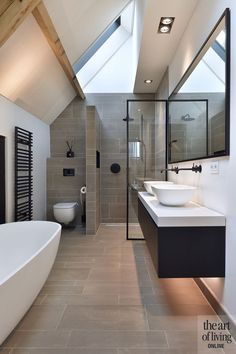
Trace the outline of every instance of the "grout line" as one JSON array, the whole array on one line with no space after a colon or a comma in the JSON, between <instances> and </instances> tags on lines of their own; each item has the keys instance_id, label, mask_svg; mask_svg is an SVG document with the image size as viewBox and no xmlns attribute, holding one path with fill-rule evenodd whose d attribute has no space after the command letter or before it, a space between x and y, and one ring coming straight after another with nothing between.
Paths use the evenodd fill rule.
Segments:
<instances>
[{"instance_id":1,"label":"grout line","mask_svg":"<svg viewBox=\"0 0 236 354\"><path fill-rule=\"evenodd\" d=\"M121 295L120 294L116 295L118 296L118 305L121 306L120 299L121 301Z\"/></svg>"},{"instance_id":2,"label":"grout line","mask_svg":"<svg viewBox=\"0 0 236 354\"><path fill-rule=\"evenodd\" d=\"M168 339L167 331L165 329L164 332L167 344L167 347L170 348L169 342Z\"/></svg>"},{"instance_id":3,"label":"grout line","mask_svg":"<svg viewBox=\"0 0 236 354\"><path fill-rule=\"evenodd\" d=\"M41 306L39 305L44 305L44 301L45 301L48 295L49 294L45 294L38 305Z\"/></svg>"},{"instance_id":4,"label":"grout line","mask_svg":"<svg viewBox=\"0 0 236 354\"><path fill-rule=\"evenodd\" d=\"M83 284L83 288L82 291L80 295L86 296L87 294L84 293L86 287L86 283L84 286Z\"/></svg>"},{"instance_id":5,"label":"grout line","mask_svg":"<svg viewBox=\"0 0 236 354\"><path fill-rule=\"evenodd\" d=\"M58 323L56 325L55 330L58 330L58 328L61 322L66 310L68 306L66 303L64 306L64 308L62 312L60 318L59 316Z\"/></svg>"},{"instance_id":6,"label":"grout line","mask_svg":"<svg viewBox=\"0 0 236 354\"><path fill-rule=\"evenodd\" d=\"M88 281L90 277L92 270L92 268L90 268L88 274L87 279L86 277L85 281Z\"/></svg>"},{"instance_id":7,"label":"grout line","mask_svg":"<svg viewBox=\"0 0 236 354\"><path fill-rule=\"evenodd\" d=\"M145 315L147 324L147 330L150 331L151 331L150 326L148 319L148 315L146 305L142 305L144 306Z\"/></svg>"},{"instance_id":8,"label":"grout line","mask_svg":"<svg viewBox=\"0 0 236 354\"><path fill-rule=\"evenodd\" d=\"M65 348L68 348L69 346L69 341L70 341L73 330L72 329L68 331L68 337L65 343Z\"/></svg>"}]
</instances>

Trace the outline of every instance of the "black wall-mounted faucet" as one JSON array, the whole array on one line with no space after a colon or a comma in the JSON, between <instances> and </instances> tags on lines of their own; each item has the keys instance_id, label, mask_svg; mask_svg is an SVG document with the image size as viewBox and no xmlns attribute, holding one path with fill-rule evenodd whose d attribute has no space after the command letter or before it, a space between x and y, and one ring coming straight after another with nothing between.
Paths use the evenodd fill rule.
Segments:
<instances>
[{"instance_id":1,"label":"black wall-mounted faucet","mask_svg":"<svg viewBox=\"0 0 236 354\"><path fill-rule=\"evenodd\" d=\"M171 171L176 173L177 175L179 172L180 171L192 171L196 173L198 172L201 173L202 171L202 167L201 165L197 165L193 164L194 165L190 168L180 168L177 166L175 167L171 166L173 167L169 169L165 169L161 170L161 174L162 173L165 171Z\"/></svg>"}]
</instances>

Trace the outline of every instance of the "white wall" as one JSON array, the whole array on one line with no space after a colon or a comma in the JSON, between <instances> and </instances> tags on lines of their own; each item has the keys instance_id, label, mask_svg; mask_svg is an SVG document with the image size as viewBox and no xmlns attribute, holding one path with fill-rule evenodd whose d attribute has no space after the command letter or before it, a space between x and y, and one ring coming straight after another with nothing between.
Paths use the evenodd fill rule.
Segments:
<instances>
[{"instance_id":1,"label":"white wall","mask_svg":"<svg viewBox=\"0 0 236 354\"><path fill-rule=\"evenodd\" d=\"M33 220L44 220L46 217L46 160L50 154L50 133L49 126L4 97L0 95L0 135L6 136L6 216L7 222L14 221L14 129L16 125L33 133Z\"/></svg>"},{"instance_id":2,"label":"white wall","mask_svg":"<svg viewBox=\"0 0 236 354\"><path fill-rule=\"evenodd\" d=\"M234 136L236 129L236 103L235 99L236 93L236 21L236 2L233 0L212 0L210 1L200 0L191 19L174 57L169 69L170 89L170 93L172 91L191 62L213 27L227 6L231 8L231 124L231 132L230 157L222 158L219 159L219 174L210 174L210 167L212 160L197 161L203 165L203 171L201 175L190 172L180 172L178 176L169 172L169 179L179 183L183 183L198 186L198 191L195 196L195 200L206 206L216 210L225 214L227 219L226 236L226 275L225 279L216 278L203 280L213 294L221 303L231 318L236 322L236 215L236 206L235 208L236 196L235 180L236 170L236 141ZM191 166L193 162L189 162L179 165ZM212 250L214 253L214 244Z\"/></svg>"},{"instance_id":3,"label":"white wall","mask_svg":"<svg viewBox=\"0 0 236 354\"><path fill-rule=\"evenodd\" d=\"M133 58L133 75L136 76L139 58L142 39L143 30L144 26L144 18L147 4L147 0L136 0L135 3L134 21L133 30L133 49L134 53Z\"/></svg>"},{"instance_id":4,"label":"white wall","mask_svg":"<svg viewBox=\"0 0 236 354\"><path fill-rule=\"evenodd\" d=\"M53 52L49 46L46 39L37 23L31 14L25 20L0 49L0 94L6 97L45 122L51 124L72 100L76 95L74 90Z\"/></svg>"}]
</instances>

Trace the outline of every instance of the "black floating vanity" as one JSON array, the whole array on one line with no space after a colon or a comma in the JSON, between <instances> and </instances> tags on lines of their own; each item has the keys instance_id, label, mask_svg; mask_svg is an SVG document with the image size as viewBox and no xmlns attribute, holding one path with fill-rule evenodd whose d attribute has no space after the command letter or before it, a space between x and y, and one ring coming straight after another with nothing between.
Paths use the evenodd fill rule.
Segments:
<instances>
[{"instance_id":1,"label":"black floating vanity","mask_svg":"<svg viewBox=\"0 0 236 354\"><path fill-rule=\"evenodd\" d=\"M169 207L161 205L157 200L146 192L139 192L138 216L140 225L142 230L157 273L160 278L199 277L225 277L225 216L192 202L182 207Z\"/></svg>"}]
</instances>

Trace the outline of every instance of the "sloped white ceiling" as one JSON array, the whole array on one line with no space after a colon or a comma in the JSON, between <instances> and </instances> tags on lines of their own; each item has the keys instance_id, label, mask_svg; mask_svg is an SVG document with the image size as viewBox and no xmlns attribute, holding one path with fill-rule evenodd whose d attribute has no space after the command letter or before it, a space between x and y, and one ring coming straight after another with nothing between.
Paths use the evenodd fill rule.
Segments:
<instances>
[{"instance_id":1,"label":"sloped white ceiling","mask_svg":"<svg viewBox=\"0 0 236 354\"><path fill-rule=\"evenodd\" d=\"M76 95L73 89L39 27L31 14L20 26L17 30L0 49L0 93L45 122L49 124L59 115Z\"/></svg>"},{"instance_id":2,"label":"sloped white ceiling","mask_svg":"<svg viewBox=\"0 0 236 354\"><path fill-rule=\"evenodd\" d=\"M76 95L73 89L35 20L31 14L0 49L0 93L49 124L53 122ZM134 27L134 36L136 40L134 47L140 58L133 59L132 72L136 72L136 64L138 64L134 88L134 92L155 92L158 85L168 65L171 61L180 39L193 12L198 0L136 0L136 9L139 9L138 17ZM87 49L120 13L131 0L43 0L46 6L71 63L73 65ZM175 22L170 35L161 35L156 33L161 16L176 16ZM146 78L153 78L153 84L148 86L143 83ZM104 74L112 70L110 62L107 70L103 70ZM114 70L118 69L116 63Z\"/></svg>"},{"instance_id":3,"label":"sloped white ceiling","mask_svg":"<svg viewBox=\"0 0 236 354\"><path fill-rule=\"evenodd\" d=\"M44 3L47 9L71 63L73 65L88 48L119 14L122 10L131 0L44 0Z\"/></svg>"},{"instance_id":4,"label":"sloped white ceiling","mask_svg":"<svg viewBox=\"0 0 236 354\"><path fill-rule=\"evenodd\" d=\"M16 31L0 49L0 94L6 97L48 124L52 123L72 100L76 94L46 40L41 30L32 15L29 15ZM131 0L44 0L45 7L46 6L70 61L72 65L119 14Z\"/></svg>"},{"instance_id":5,"label":"sloped white ceiling","mask_svg":"<svg viewBox=\"0 0 236 354\"><path fill-rule=\"evenodd\" d=\"M134 92L139 93L147 93L156 92L158 86L168 66L171 62L173 56L178 46L180 40L199 0L147 0L144 16L144 22L137 70L134 89ZM166 16L176 17L170 34L163 34L157 33L160 20L160 18ZM144 79L151 79L154 81L149 86L144 83Z\"/></svg>"}]
</instances>

